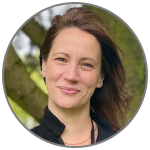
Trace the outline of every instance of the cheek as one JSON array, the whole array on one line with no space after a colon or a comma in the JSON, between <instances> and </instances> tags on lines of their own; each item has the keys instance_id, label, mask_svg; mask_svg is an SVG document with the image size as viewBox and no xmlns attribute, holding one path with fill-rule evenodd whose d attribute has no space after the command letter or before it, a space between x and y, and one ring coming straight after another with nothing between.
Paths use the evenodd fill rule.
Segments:
<instances>
[{"instance_id":1,"label":"cheek","mask_svg":"<svg viewBox=\"0 0 150 150\"><path fill-rule=\"evenodd\" d=\"M92 72L88 73L90 72L84 74L80 77L84 85L88 87L89 88L93 88L91 87L95 88L97 83L97 78L98 78L96 73L90 73Z\"/></svg>"},{"instance_id":2,"label":"cheek","mask_svg":"<svg viewBox=\"0 0 150 150\"><path fill-rule=\"evenodd\" d=\"M62 70L52 63L50 63L47 65L46 72L46 86L48 91L48 95L49 95L51 99L54 99L55 91L55 87L62 74Z\"/></svg>"},{"instance_id":3,"label":"cheek","mask_svg":"<svg viewBox=\"0 0 150 150\"><path fill-rule=\"evenodd\" d=\"M47 73L47 78L51 80L54 80L58 78L61 74L61 70L54 65L53 64L49 64L47 67L47 71L46 75Z\"/></svg>"}]
</instances>

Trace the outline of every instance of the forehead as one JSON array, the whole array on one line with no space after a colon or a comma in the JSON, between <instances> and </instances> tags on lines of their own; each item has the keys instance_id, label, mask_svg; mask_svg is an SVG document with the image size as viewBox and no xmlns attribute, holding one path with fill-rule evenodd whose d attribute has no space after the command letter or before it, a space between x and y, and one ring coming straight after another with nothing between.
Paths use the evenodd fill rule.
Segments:
<instances>
[{"instance_id":1,"label":"forehead","mask_svg":"<svg viewBox=\"0 0 150 150\"><path fill-rule=\"evenodd\" d=\"M63 40L61 39L69 41L74 40L75 43L75 38L78 43L81 38L83 40L81 41L87 45L89 44L93 44L100 45L100 44L97 39L96 39L94 35L91 34L76 27L69 27L71 28L67 28L60 31L54 40L54 44L56 41L59 42L57 41L61 42L58 40Z\"/></svg>"},{"instance_id":2,"label":"forehead","mask_svg":"<svg viewBox=\"0 0 150 150\"><path fill-rule=\"evenodd\" d=\"M53 45L51 50L52 52L57 51L63 51L81 54L87 55L85 54L93 55L97 56L97 57L101 55L101 48L100 44L96 38L95 37L95 36L85 31L79 29L75 27L71 27L71 28L64 29L58 33L58 34L54 40Z\"/></svg>"}]
</instances>

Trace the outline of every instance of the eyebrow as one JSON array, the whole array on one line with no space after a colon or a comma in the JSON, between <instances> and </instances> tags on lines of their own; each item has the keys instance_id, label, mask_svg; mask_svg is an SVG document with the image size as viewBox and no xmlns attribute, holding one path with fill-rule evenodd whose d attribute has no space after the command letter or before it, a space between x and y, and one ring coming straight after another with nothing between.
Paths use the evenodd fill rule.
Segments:
<instances>
[{"instance_id":1,"label":"eyebrow","mask_svg":"<svg viewBox=\"0 0 150 150\"><path fill-rule=\"evenodd\" d=\"M90 60L95 62L96 63L98 62L92 58L88 57L82 57L81 60ZM62 54L68 57L70 57L70 55L66 53L62 52L57 52L52 55L54 56L58 54Z\"/></svg>"},{"instance_id":2,"label":"eyebrow","mask_svg":"<svg viewBox=\"0 0 150 150\"><path fill-rule=\"evenodd\" d=\"M54 56L58 54L62 54L68 57L71 56L69 54L62 52L57 52L52 55Z\"/></svg>"},{"instance_id":3,"label":"eyebrow","mask_svg":"<svg viewBox=\"0 0 150 150\"><path fill-rule=\"evenodd\" d=\"M84 57L80 59L83 60L90 60L95 62L96 63L98 62L92 58L88 57Z\"/></svg>"}]
</instances>

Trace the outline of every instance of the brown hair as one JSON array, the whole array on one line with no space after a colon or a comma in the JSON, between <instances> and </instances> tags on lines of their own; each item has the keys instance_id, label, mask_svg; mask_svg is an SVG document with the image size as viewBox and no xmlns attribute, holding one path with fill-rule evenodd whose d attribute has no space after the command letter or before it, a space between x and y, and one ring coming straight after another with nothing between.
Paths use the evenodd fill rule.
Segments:
<instances>
[{"instance_id":1,"label":"brown hair","mask_svg":"<svg viewBox=\"0 0 150 150\"><path fill-rule=\"evenodd\" d=\"M94 93L92 97L91 98L91 107L109 123L115 131L118 131L126 122L126 113L128 109L129 99L128 95L127 94L124 89L125 79L125 74L124 70L123 65L119 56L119 49L115 42L113 41L103 26L98 16L92 12L86 9L82 8L72 8L68 10L67 10L65 14L61 16L62 15L58 15L54 17L52 21L52 25L48 31L44 42L42 48L41 46L40 55L40 62L42 66L42 59L47 60L48 56L54 40L60 31L66 28L72 27L76 27L89 33L95 36L100 44L102 49L102 68L101 73L103 73L105 77L104 76L103 86L100 88L96 88Z\"/></svg>"}]
</instances>

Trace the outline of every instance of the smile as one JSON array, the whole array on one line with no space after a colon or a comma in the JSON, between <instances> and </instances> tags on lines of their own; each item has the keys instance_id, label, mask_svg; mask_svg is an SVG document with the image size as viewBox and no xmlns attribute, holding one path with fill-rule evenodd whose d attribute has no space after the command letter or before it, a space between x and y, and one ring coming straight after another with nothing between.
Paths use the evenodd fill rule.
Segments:
<instances>
[{"instance_id":1,"label":"smile","mask_svg":"<svg viewBox=\"0 0 150 150\"><path fill-rule=\"evenodd\" d=\"M65 94L68 95L72 95L77 93L80 92L78 89L72 88L61 86L57 87Z\"/></svg>"}]
</instances>

